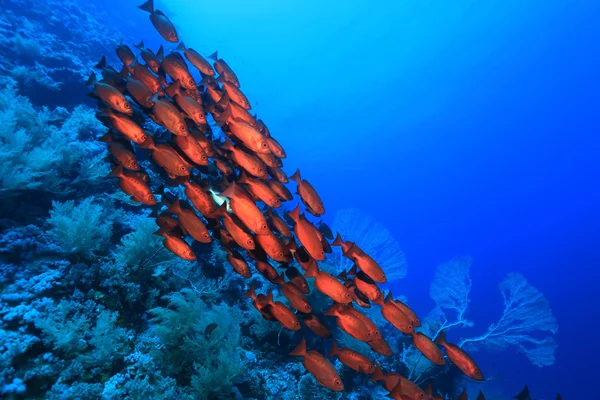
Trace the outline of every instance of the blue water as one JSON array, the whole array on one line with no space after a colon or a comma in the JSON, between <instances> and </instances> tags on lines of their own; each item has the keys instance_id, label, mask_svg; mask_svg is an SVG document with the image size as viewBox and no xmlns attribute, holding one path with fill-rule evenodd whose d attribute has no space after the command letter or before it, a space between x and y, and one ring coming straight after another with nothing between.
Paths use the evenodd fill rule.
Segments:
<instances>
[{"instance_id":1,"label":"blue water","mask_svg":"<svg viewBox=\"0 0 600 400\"><path fill-rule=\"evenodd\" d=\"M433 305L428 292L436 264L466 253L473 257L472 317L481 331L500 316L502 301L497 285L508 272L520 272L547 297L558 322L556 362L552 367L536 368L518 353L480 354L484 364L493 366L505 391L516 394L526 382L537 399L551 399L559 390L565 398L595 398L600 388L594 372L599 353L594 341L598 302L594 293L600 273L600 190L598 186L600 175L600 101L599 3L592 1L470 1L345 1L252 1L203 2L175 1L167 3L187 45L209 54L215 48L234 66L255 109L287 149L289 172L297 165L319 190L331 217L338 208L357 207L385 224L400 242L409 262L408 276L395 289L407 295L418 311L426 313Z\"/></svg>"},{"instance_id":2,"label":"blue water","mask_svg":"<svg viewBox=\"0 0 600 400\"><path fill-rule=\"evenodd\" d=\"M385 225L399 242L408 260L408 276L388 288L407 297L418 315L425 316L435 304L428 294L437 264L468 254L473 258L471 304L468 317L476 326L450 334L454 339L480 334L501 315L503 302L498 285L509 272L519 272L546 296L559 325L554 365L538 369L513 348L498 354L485 351L472 353L486 375L493 379L482 386L484 391L516 394L527 383L534 399L553 400L559 391L565 399L598 399L596 328L600 303L595 294L600 276L600 100L600 2L588 0L424 1L305 0L301 1L247 0L202 1L164 0L155 4L172 19L184 44L206 56L216 50L233 67L252 106L287 152L284 169L290 176L297 167L319 192L327 210L324 220L331 223L337 210L355 207ZM130 46L143 38L147 48L173 50L177 44L166 44L150 24L147 13L138 10L139 0L95 2L98 8L108 9L108 22L121 30Z\"/></svg>"}]
</instances>

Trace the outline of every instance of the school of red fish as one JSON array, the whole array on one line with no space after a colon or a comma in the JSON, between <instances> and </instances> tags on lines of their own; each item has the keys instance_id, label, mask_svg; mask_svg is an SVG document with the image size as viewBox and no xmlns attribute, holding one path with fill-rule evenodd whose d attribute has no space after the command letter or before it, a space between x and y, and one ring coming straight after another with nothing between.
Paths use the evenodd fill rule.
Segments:
<instances>
[{"instance_id":1,"label":"school of red fish","mask_svg":"<svg viewBox=\"0 0 600 400\"><path fill-rule=\"evenodd\" d=\"M162 47L155 53L139 43L137 56L127 44L118 44L116 52L123 65L119 71L107 65L105 58L95 67L101 71L101 81L93 73L87 84L93 88L90 95L99 100L99 119L110 129L100 140L107 142L113 163L112 177L118 178L118 185L133 201L152 206L158 203L149 184L149 176L138 164L135 153L141 149L148 153L167 181L183 187L187 200L174 197L163 190L161 199L169 208L155 218L165 247L184 260L195 260L196 256L189 243L192 239L202 243L219 242L235 272L248 279L252 274L251 265L287 298L291 307L273 299L273 292L258 294L252 285L246 294L262 317L293 331L301 330L301 322L321 338L333 338L332 333L310 306L308 278L313 278L315 289L334 300L324 315L335 318L338 327L357 340L367 343L377 353L390 357L393 352L376 325L359 309L377 304L383 317L401 333L412 337L412 343L435 365L446 365L446 358L471 379L482 381L484 377L474 360L458 346L447 342L444 333L433 340L415 329L421 325L419 318L408 305L381 291L378 285L386 282L385 270L354 242L342 239L339 232L336 237L325 223L313 224L298 204L291 212L276 212L285 203L295 199L287 186L292 180L305 211L316 218L325 214L325 207L316 189L297 171L288 178L282 167L286 153L262 120L250 114L251 106L234 71L216 52L207 59L181 41L172 22L149 0L138 8L149 13L152 24L165 41L179 45L166 56ZM315 350L308 350L304 337L290 354L302 358L303 367L323 386L333 391L344 391L343 382L329 358L336 356L340 362L359 373L371 375L370 381L380 381L391 399L443 399L429 387L424 390L404 376L393 372L385 373L366 356L347 348L339 348L334 339L330 354L326 356ZM318 262L333 250L330 246L340 246L343 255L354 262L353 268L337 277L319 269ZM165 135L150 136L143 127L148 118L165 129ZM220 126L225 139L214 139L211 126ZM276 271L269 260L288 266L284 275ZM303 272L290 264L295 260ZM194 75L202 77L198 83Z\"/></svg>"}]
</instances>

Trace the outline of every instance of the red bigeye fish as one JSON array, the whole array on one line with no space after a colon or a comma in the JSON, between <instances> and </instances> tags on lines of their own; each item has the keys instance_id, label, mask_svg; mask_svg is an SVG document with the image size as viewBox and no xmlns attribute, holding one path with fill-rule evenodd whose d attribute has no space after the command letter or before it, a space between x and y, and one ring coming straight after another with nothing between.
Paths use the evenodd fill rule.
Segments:
<instances>
[{"instance_id":1,"label":"red bigeye fish","mask_svg":"<svg viewBox=\"0 0 600 400\"><path fill-rule=\"evenodd\" d=\"M152 151L152 157L154 161L166 170L170 175L175 177L180 176L189 176L189 169L190 165L186 163L176 151L168 144L161 144L155 145L152 137L149 137L139 146Z\"/></svg>"},{"instance_id":2,"label":"red bigeye fish","mask_svg":"<svg viewBox=\"0 0 600 400\"><path fill-rule=\"evenodd\" d=\"M209 164L208 157L204 151L202 147L194 137L190 135L184 136L178 135L174 135L173 139L178 148L194 163L201 166L206 166Z\"/></svg>"},{"instance_id":3,"label":"red bigeye fish","mask_svg":"<svg viewBox=\"0 0 600 400\"><path fill-rule=\"evenodd\" d=\"M293 284L289 282L285 282L283 275L279 275L273 282L280 285L280 289L283 294L290 302L291 306L295 308L299 311L303 313L308 313L312 312L311 306L308 300L304 294Z\"/></svg>"},{"instance_id":4,"label":"red bigeye fish","mask_svg":"<svg viewBox=\"0 0 600 400\"><path fill-rule=\"evenodd\" d=\"M115 50L117 55L123 64L127 66L128 65L135 59L135 56L133 52L129 47L130 46L125 45L121 42L124 40L122 38L117 45Z\"/></svg>"},{"instance_id":5,"label":"red bigeye fish","mask_svg":"<svg viewBox=\"0 0 600 400\"><path fill-rule=\"evenodd\" d=\"M281 200L288 201L293 199L292 195L288 188L280 182L276 180L272 179L268 179L267 183L275 193L279 196Z\"/></svg>"},{"instance_id":6,"label":"red bigeye fish","mask_svg":"<svg viewBox=\"0 0 600 400\"><path fill-rule=\"evenodd\" d=\"M285 274L290 280L290 282L296 286L302 293L307 294L310 292L308 284L304 276L299 272L297 268L293 267L288 267L285 272Z\"/></svg>"},{"instance_id":7,"label":"red bigeye fish","mask_svg":"<svg viewBox=\"0 0 600 400\"><path fill-rule=\"evenodd\" d=\"M325 213L324 205L320 197L316 191L311 184L307 181L301 179L300 170L298 169L290 178L298 183L297 188L297 194L299 194L303 203L304 203L310 213L318 217L319 216Z\"/></svg>"},{"instance_id":8,"label":"red bigeye fish","mask_svg":"<svg viewBox=\"0 0 600 400\"><path fill-rule=\"evenodd\" d=\"M270 310L270 306L267 308L268 305L266 296L261 294L256 295L254 285L251 285L248 291L243 296L253 299L253 305L262 315L265 320L277 321L277 319L271 314Z\"/></svg>"},{"instance_id":9,"label":"red bigeye fish","mask_svg":"<svg viewBox=\"0 0 600 400\"><path fill-rule=\"evenodd\" d=\"M313 314L305 314L301 316L301 317L305 325L310 329L318 336L322 338L331 338L333 337L331 332L323 322L319 320L317 316Z\"/></svg>"},{"instance_id":10,"label":"red bigeye fish","mask_svg":"<svg viewBox=\"0 0 600 400\"><path fill-rule=\"evenodd\" d=\"M140 167L136 159L131 146L129 142L125 142L120 140L115 140L112 134L112 131L109 130L106 134L98 140L109 144L109 151L113 156L118 163L122 165L129 170L134 171L139 171Z\"/></svg>"},{"instance_id":11,"label":"red bigeye fish","mask_svg":"<svg viewBox=\"0 0 600 400\"><path fill-rule=\"evenodd\" d=\"M144 3L137 8L139 8L150 13L150 19L155 28L163 38L169 42L174 43L178 42L179 40L177 33L174 26L170 20L159 10L154 10L154 0L149 0Z\"/></svg>"},{"instance_id":12,"label":"red bigeye fish","mask_svg":"<svg viewBox=\"0 0 600 400\"><path fill-rule=\"evenodd\" d=\"M265 182L261 180L248 177L243 171L238 181L238 182L247 186L249 192L255 197L262 201L270 207L277 208L281 206L280 200L277 195Z\"/></svg>"},{"instance_id":13,"label":"red bigeye fish","mask_svg":"<svg viewBox=\"0 0 600 400\"><path fill-rule=\"evenodd\" d=\"M227 80L224 76L225 75L221 75L217 78L217 82L220 82L224 91L232 101L236 103L246 110L251 110L251 105L247 98L241 90L235 85Z\"/></svg>"},{"instance_id":14,"label":"red bigeye fish","mask_svg":"<svg viewBox=\"0 0 600 400\"><path fill-rule=\"evenodd\" d=\"M279 168L268 167L268 175L277 180L281 183L286 184L290 181L284 171Z\"/></svg>"},{"instance_id":15,"label":"red bigeye fish","mask_svg":"<svg viewBox=\"0 0 600 400\"><path fill-rule=\"evenodd\" d=\"M393 355L393 353L388 343L382 338L378 339L380 340L372 340L366 343L375 351L375 352L381 355L388 357Z\"/></svg>"},{"instance_id":16,"label":"red bigeye fish","mask_svg":"<svg viewBox=\"0 0 600 400\"><path fill-rule=\"evenodd\" d=\"M176 49L183 52L186 59L204 75L212 77L214 76L215 72L209 62L202 56L194 50L190 48L186 48L183 42L180 42Z\"/></svg>"},{"instance_id":17,"label":"red bigeye fish","mask_svg":"<svg viewBox=\"0 0 600 400\"><path fill-rule=\"evenodd\" d=\"M375 282L380 283L388 282L386 276L383 270L375 260L368 255L353 242L344 242L341 237L339 231L332 245L335 246L341 246L342 248L343 255L349 259L355 262L356 266L360 269L370 278Z\"/></svg>"},{"instance_id":18,"label":"red bigeye fish","mask_svg":"<svg viewBox=\"0 0 600 400\"><path fill-rule=\"evenodd\" d=\"M230 206L234 214L243 222L245 226L258 235L263 234L272 234L267 224L266 219L260 210L256 205L253 200L250 199L246 192L233 182L225 191L219 194L220 197L225 197L230 199Z\"/></svg>"},{"instance_id":19,"label":"red bigeye fish","mask_svg":"<svg viewBox=\"0 0 600 400\"><path fill-rule=\"evenodd\" d=\"M283 148L275 139L271 137L267 137L267 141L269 148L273 154L279 158L286 158L286 154Z\"/></svg>"},{"instance_id":20,"label":"red bigeye fish","mask_svg":"<svg viewBox=\"0 0 600 400\"><path fill-rule=\"evenodd\" d=\"M146 64L153 72L158 74L160 69L160 60L164 58L164 50L162 44L155 55L150 49L145 48L143 40L137 45L134 46L139 49L141 53L140 54L142 58ZM125 65L129 65L129 63Z\"/></svg>"},{"instance_id":21,"label":"red bigeye fish","mask_svg":"<svg viewBox=\"0 0 600 400\"><path fill-rule=\"evenodd\" d=\"M164 90L176 103L193 122L198 125L203 125L207 122L205 113L201 104L191 97L187 96L181 89L180 81L176 81Z\"/></svg>"},{"instance_id":22,"label":"red bigeye fish","mask_svg":"<svg viewBox=\"0 0 600 400\"><path fill-rule=\"evenodd\" d=\"M344 386L339 375L331 363L320 353L315 350L307 351L305 338L303 338L299 345L290 353L290 355L303 357L302 364L311 375L313 375L318 382L325 387L336 392L344 391Z\"/></svg>"},{"instance_id":23,"label":"red bigeye fish","mask_svg":"<svg viewBox=\"0 0 600 400\"><path fill-rule=\"evenodd\" d=\"M413 332L411 336L413 344L428 360L437 365L445 365L446 363L445 359L442 353L435 343L430 340L427 336L420 332Z\"/></svg>"},{"instance_id":24,"label":"red bigeye fish","mask_svg":"<svg viewBox=\"0 0 600 400\"><path fill-rule=\"evenodd\" d=\"M334 303L323 315L337 317L336 322L339 328L354 338L361 341L366 342L372 340L369 330L361 320L352 314L345 312L346 307L342 304L338 303Z\"/></svg>"},{"instance_id":25,"label":"red bigeye fish","mask_svg":"<svg viewBox=\"0 0 600 400\"><path fill-rule=\"evenodd\" d=\"M255 260L255 266L256 268L262 276L270 282L273 283L277 283L277 280L279 276L277 272L273 266L267 262L259 260Z\"/></svg>"},{"instance_id":26,"label":"red bigeye fish","mask_svg":"<svg viewBox=\"0 0 600 400\"><path fill-rule=\"evenodd\" d=\"M212 239L206 227L202 221L191 208L183 207L179 199L176 199L168 208L168 212L170 212L177 215L181 227L194 239L202 243L210 243Z\"/></svg>"},{"instance_id":27,"label":"red bigeye fish","mask_svg":"<svg viewBox=\"0 0 600 400\"><path fill-rule=\"evenodd\" d=\"M170 102L163 99L159 99L159 91L150 98L149 102L154 104L152 109L154 115L162 125L175 135L182 135L184 136L189 134L188 129L183 116L175 106Z\"/></svg>"},{"instance_id":28,"label":"red bigeye fish","mask_svg":"<svg viewBox=\"0 0 600 400\"><path fill-rule=\"evenodd\" d=\"M295 209L288 214L295 224L294 231L299 240L313 259L318 260L316 261L324 260L325 256L323 246L317 234L316 234L314 226L302 216L300 214L300 206L298 205Z\"/></svg>"},{"instance_id":29,"label":"red bigeye fish","mask_svg":"<svg viewBox=\"0 0 600 400\"><path fill-rule=\"evenodd\" d=\"M292 236L291 231L283 219L276 214L271 208L266 213L269 222L272 229L273 229L286 238L291 238Z\"/></svg>"},{"instance_id":30,"label":"red bigeye fish","mask_svg":"<svg viewBox=\"0 0 600 400\"><path fill-rule=\"evenodd\" d=\"M223 149L231 152L231 157L232 161L244 170L250 174L258 178L267 179L266 167L263 162L258 159L254 156L247 153L241 149L233 146L231 142L228 140L220 147Z\"/></svg>"},{"instance_id":31,"label":"red bigeye fish","mask_svg":"<svg viewBox=\"0 0 600 400\"><path fill-rule=\"evenodd\" d=\"M250 151L261 153L271 153L265 137L253 126L244 120L237 118L231 116L232 108L229 103L221 116L223 119L227 121L227 126L232 134L244 144Z\"/></svg>"},{"instance_id":32,"label":"red bigeye fish","mask_svg":"<svg viewBox=\"0 0 600 400\"><path fill-rule=\"evenodd\" d=\"M435 340L435 343L442 346L445 350L446 354L452 363L456 365L463 373L474 380L483 381L485 379L479 368L473 359L463 350L457 346L446 341L446 336L444 331L442 331Z\"/></svg>"},{"instance_id":33,"label":"red bigeye fish","mask_svg":"<svg viewBox=\"0 0 600 400\"><path fill-rule=\"evenodd\" d=\"M179 53L171 53L164 58L161 64L161 66L166 74L172 78L174 82L179 82L183 88L193 90L197 89L196 83L193 78L188 69L187 65Z\"/></svg>"},{"instance_id":34,"label":"red bigeye fish","mask_svg":"<svg viewBox=\"0 0 600 400\"><path fill-rule=\"evenodd\" d=\"M125 173L122 165L118 165L110 174L109 176L119 178L119 186L123 192L131 196L131 200L148 205L152 205L156 204L156 200L152 192L145 181L141 179L137 176L130 173Z\"/></svg>"},{"instance_id":35,"label":"red bigeye fish","mask_svg":"<svg viewBox=\"0 0 600 400\"><path fill-rule=\"evenodd\" d=\"M88 86L93 85L94 87L92 93L103 101L114 110L130 116L133 115L133 110L130 103L121 92L112 86L106 83L98 82L95 73L92 72L86 84Z\"/></svg>"},{"instance_id":36,"label":"red bigeye fish","mask_svg":"<svg viewBox=\"0 0 600 400\"><path fill-rule=\"evenodd\" d=\"M272 291L269 291L266 297L265 303L267 304L268 309L272 314L280 323L284 327L291 330L296 331L301 329L300 324L298 319L296 315L288 308L281 302L277 301L278 302L273 301L273 296Z\"/></svg>"},{"instance_id":37,"label":"red bigeye fish","mask_svg":"<svg viewBox=\"0 0 600 400\"><path fill-rule=\"evenodd\" d=\"M218 52L216 51L208 57L215 61L214 66L215 71L220 75L222 75L226 81L230 82L238 88L240 87L239 81L236 75L233 71L224 60L218 57Z\"/></svg>"},{"instance_id":38,"label":"red bigeye fish","mask_svg":"<svg viewBox=\"0 0 600 400\"><path fill-rule=\"evenodd\" d=\"M408 316L402 312L399 308L394 305L393 302L389 296L385 301L383 297L384 296L380 296L374 300L375 303L381 306L381 313L384 318L389 322L397 329L404 334L411 335L414 331L414 327L411 322Z\"/></svg>"},{"instance_id":39,"label":"red bigeye fish","mask_svg":"<svg viewBox=\"0 0 600 400\"><path fill-rule=\"evenodd\" d=\"M236 272L241 276L249 279L252 275L248 264L244 258L238 253L233 251L228 248L224 247L221 249L227 253L227 260L232 266L235 272Z\"/></svg>"},{"instance_id":40,"label":"red bigeye fish","mask_svg":"<svg viewBox=\"0 0 600 400\"><path fill-rule=\"evenodd\" d=\"M146 108L152 108L153 104L149 101L152 96L152 92L140 81L132 77L128 77L126 84L126 88L129 93L140 106Z\"/></svg>"},{"instance_id":41,"label":"red bigeye fish","mask_svg":"<svg viewBox=\"0 0 600 400\"><path fill-rule=\"evenodd\" d=\"M329 357L338 356L339 360L345 365L354 370L360 373L369 375L374 373L375 367L373 363L365 356L353 350L346 348L338 349L337 343L333 341L332 349L329 354Z\"/></svg>"},{"instance_id":42,"label":"red bigeye fish","mask_svg":"<svg viewBox=\"0 0 600 400\"><path fill-rule=\"evenodd\" d=\"M170 251L181 258L185 260L192 261L196 260L196 256L187 242L179 237L173 236L167 233L163 228L158 229L154 234L164 237L163 245Z\"/></svg>"},{"instance_id":43,"label":"red bigeye fish","mask_svg":"<svg viewBox=\"0 0 600 400\"><path fill-rule=\"evenodd\" d=\"M208 218L212 218L214 213L217 209L217 205L211 195L206 192L198 183L190 182L189 176L176 179L178 182L186 186L185 191L184 191L187 197L198 211L204 216Z\"/></svg>"},{"instance_id":44,"label":"red bigeye fish","mask_svg":"<svg viewBox=\"0 0 600 400\"><path fill-rule=\"evenodd\" d=\"M245 230L242 222L237 219L234 215L231 215L227 212L226 203L223 203L214 213L215 216L223 216L222 222L224 227L230 234L235 242L241 247L247 250L253 250L255 247L255 242L252 235Z\"/></svg>"}]
</instances>

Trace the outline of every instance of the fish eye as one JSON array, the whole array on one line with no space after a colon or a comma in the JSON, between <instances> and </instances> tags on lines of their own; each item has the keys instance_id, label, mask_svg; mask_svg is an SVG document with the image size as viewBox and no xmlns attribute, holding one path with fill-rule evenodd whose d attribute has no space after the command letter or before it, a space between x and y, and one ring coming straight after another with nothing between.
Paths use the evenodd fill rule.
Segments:
<instances>
[{"instance_id":1,"label":"fish eye","mask_svg":"<svg viewBox=\"0 0 600 400\"><path fill-rule=\"evenodd\" d=\"M144 142L147 138L147 136L146 135L142 135L142 137L141 137Z\"/></svg>"},{"instance_id":2,"label":"fish eye","mask_svg":"<svg viewBox=\"0 0 600 400\"><path fill-rule=\"evenodd\" d=\"M262 228L263 229L267 229L268 228L267 225L263 225Z\"/></svg>"},{"instance_id":3,"label":"fish eye","mask_svg":"<svg viewBox=\"0 0 600 400\"><path fill-rule=\"evenodd\" d=\"M279 257L283 257L283 253L281 252L277 255L279 255Z\"/></svg>"},{"instance_id":4,"label":"fish eye","mask_svg":"<svg viewBox=\"0 0 600 400\"><path fill-rule=\"evenodd\" d=\"M376 331L374 332L375 336L379 336L380 334L380 332L378 331Z\"/></svg>"},{"instance_id":5,"label":"fish eye","mask_svg":"<svg viewBox=\"0 0 600 400\"><path fill-rule=\"evenodd\" d=\"M413 329L413 325L411 324L409 324L408 327L408 329Z\"/></svg>"},{"instance_id":6,"label":"fish eye","mask_svg":"<svg viewBox=\"0 0 600 400\"><path fill-rule=\"evenodd\" d=\"M181 166L180 169L183 173L186 169L185 166Z\"/></svg>"},{"instance_id":7,"label":"fish eye","mask_svg":"<svg viewBox=\"0 0 600 400\"><path fill-rule=\"evenodd\" d=\"M253 243L253 240L249 239L248 241L247 239L247 244L250 245L254 244Z\"/></svg>"},{"instance_id":8,"label":"fish eye","mask_svg":"<svg viewBox=\"0 0 600 400\"><path fill-rule=\"evenodd\" d=\"M154 196L153 195L149 195L148 198L149 201L153 201L154 200Z\"/></svg>"},{"instance_id":9,"label":"fish eye","mask_svg":"<svg viewBox=\"0 0 600 400\"><path fill-rule=\"evenodd\" d=\"M190 85L194 85L194 80L192 79L190 79L189 82Z\"/></svg>"},{"instance_id":10,"label":"fish eye","mask_svg":"<svg viewBox=\"0 0 600 400\"><path fill-rule=\"evenodd\" d=\"M345 296L346 298L350 298L351 297L349 293L346 293Z\"/></svg>"},{"instance_id":11,"label":"fish eye","mask_svg":"<svg viewBox=\"0 0 600 400\"><path fill-rule=\"evenodd\" d=\"M194 256L194 254L191 250L188 254L190 255L188 256Z\"/></svg>"},{"instance_id":12,"label":"fish eye","mask_svg":"<svg viewBox=\"0 0 600 400\"><path fill-rule=\"evenodd\" d=\"M181 126L180 124L179 130L183 132L186 131L186 126L182 124Z\"/></svg>"},{"instance_id":13,"label":"fish eye","mask_svg":"<svg viewBox=\"0 0 600 400\"><path fill-rule=\"evenodd\" d=\"M204 236L206 238L210 237L209 236L209 234L208 233L204 233L203 237Z\"/></svg>"},{"instance_id":14,"label":"fish eye","mask_svg":"<svg viewBox=\"0 0 600 400\"><path fill-rule=\"evenodd\" d=\"M268 147L266 143L263 142L261 146L263 148L267 148Z\"/></svg>"},{"instance_id":15,"label":"fish eye","mask_svg":"<svg viewBox=\"0 0 600 400\"><path fill-rule=\"evenodd\" d=\"M205 155L202 155L201 158L204 162L207 158Z\"/></svg>"},{"instance_id":16,"label":"fish eye","mask_svg":"<svg viewBox=\"0 0 600 400\"><path fill-rule=\"evenodd\" d=\"M334 382L336 386L337 384L338 386L342 383L340 381L336 379Z\"/></svg>"}]
</instances>

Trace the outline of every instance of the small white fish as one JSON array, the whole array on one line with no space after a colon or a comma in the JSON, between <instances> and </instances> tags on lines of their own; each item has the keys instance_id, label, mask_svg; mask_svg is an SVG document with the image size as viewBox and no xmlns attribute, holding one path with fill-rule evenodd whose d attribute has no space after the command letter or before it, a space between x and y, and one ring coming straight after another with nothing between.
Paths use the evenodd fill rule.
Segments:
<instances>
[{"instance_id":1,"label":"small white fish","mask_svg":"<svg viewBox=\"0 0 600 400\"><path fill-rule=\"evenodd\" d=\"M211 188L209 188L209 191L212 197L215 202L219 207L224 203L226 203L226 209L228 213L232 213L232 211L230 207L230 203L228 198L222 197Z\"/></svg>"}]
</instances>

